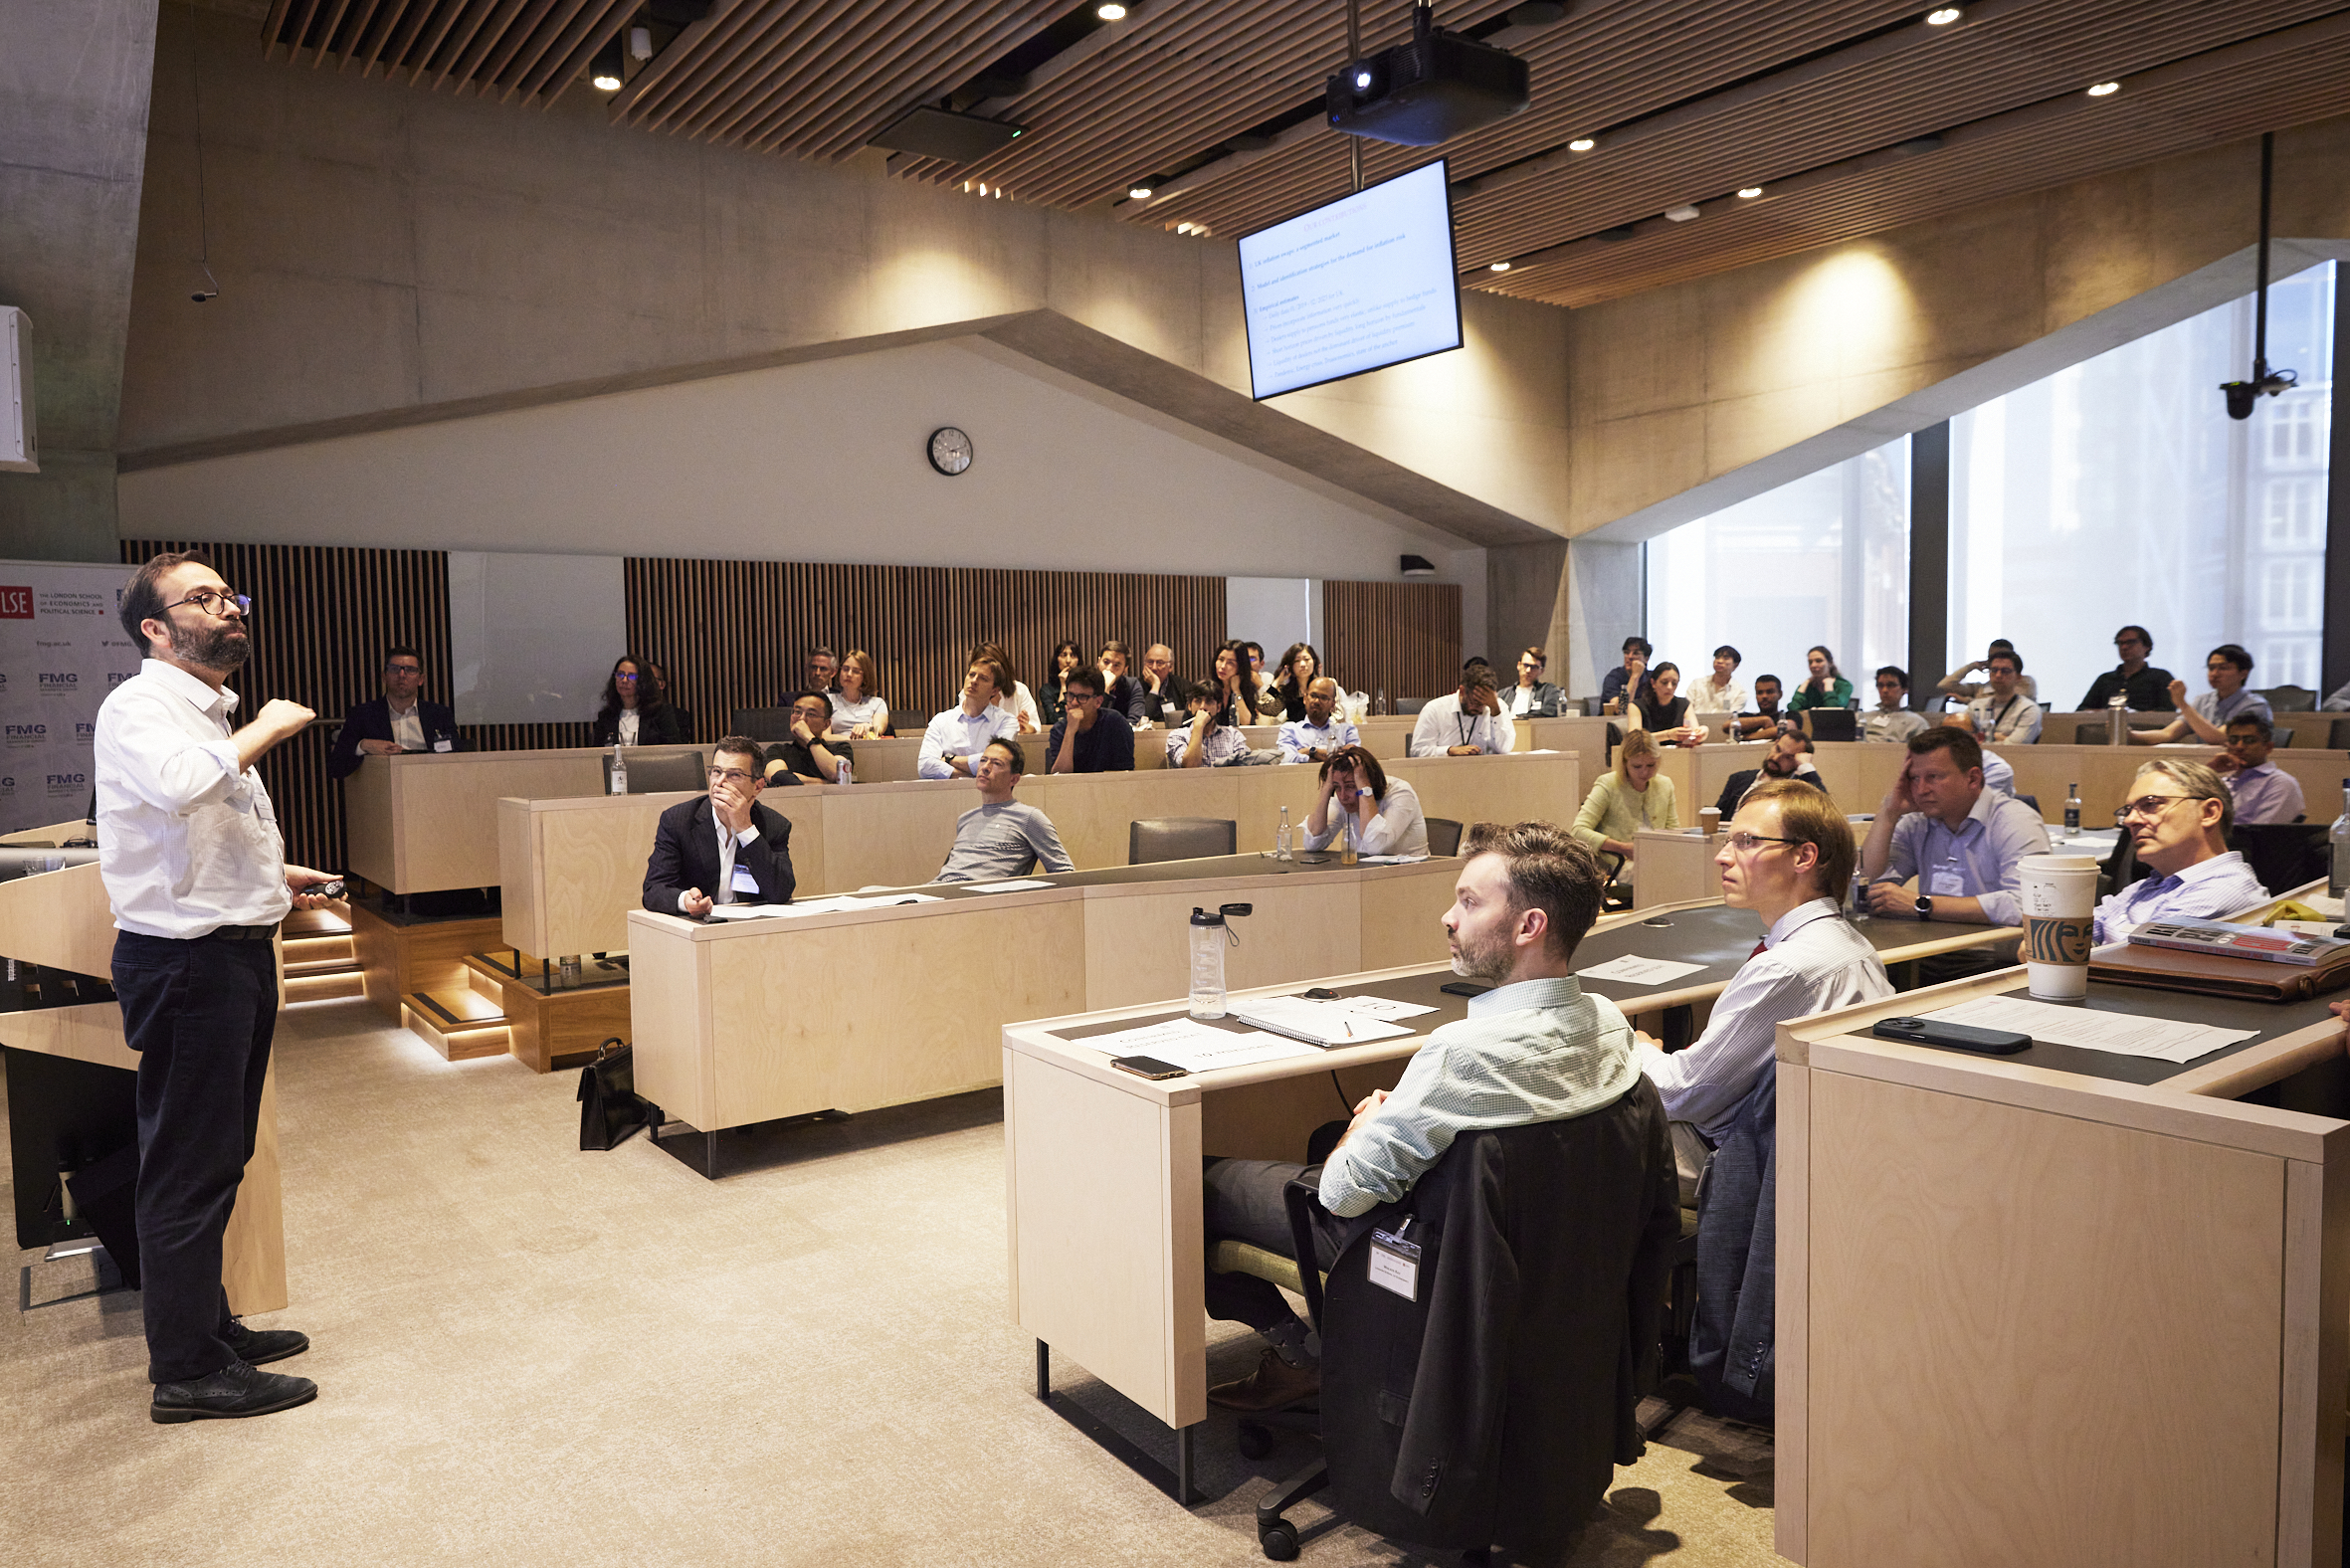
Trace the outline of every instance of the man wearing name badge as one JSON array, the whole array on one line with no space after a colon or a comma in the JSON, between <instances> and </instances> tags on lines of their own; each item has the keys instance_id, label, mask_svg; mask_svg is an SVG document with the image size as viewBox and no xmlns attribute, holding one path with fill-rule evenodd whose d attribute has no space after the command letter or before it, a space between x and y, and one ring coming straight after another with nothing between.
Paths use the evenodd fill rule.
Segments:
<instances>
[{"instance_id":1,"label":"man wearing name badge","mask_svg":"<svg viewBox=\"0 0 2350 1568\"><path fill-rule=\"evenodd\" d=\"M757 800L765 787L758 742L742 736L727 736L716 743L708 771L708 794L671 807L661 814L643 887L643 905L650 911L704 919L718 903L790 903L796 883L788 849L791 821Z\"/></svg>"},{"instance_id":2,"label":"man wearing name badge","mask_svg":"<svg viewBox=\"0 0 2350 1568\"><path fill-rule=\"evenodd\" d=\"M2269 894L2240 854L2226 848L2235 801L2217 773L2200 763L2163 759L2144 765L2132 781L2119 818L2146 877L2102 899L2095 908L2093 941L2099 945L2122 942L2138 927L2157 920L2221 919L2266 900Z\"/></svg>"},{"instance_id":3,"label":"man wearing name badge","mask_svg":"<svg viewBox=\"0 0 2350 1568\"><path fill-rule=\"evenodd\" d=\"M1291 1258L1295 1251L1281 1193L1293 1177L1316 1181L1325 1215L1316 1215L1317 1267L1329 1268L1346 1233L1342 1221L1403 1197L1464 1132L1574 1118L1612 1105L1639 1079L1630 1025L1613 1002L1583 993L1572 972L1573 953L1599 912L1606 878L1595 856L1560 827L1534 822L1481 829L1470 841L1445 923L1455 972L1495 988L1469 1000L1467 1019L1432 1030L1392 1091L1377 1090L1358 1103L1346 1132L1319 1168L1291 1162L1208 1157L1204 1170L1204 1234L1208 1256L1228 1237ZM1251 1377L1210 1389L1210 1402L1241 1411L1276 1410L1315 1393L1321 1375L1305 1329L1274 1285L1252 1275L1207 1274L1209 1315L1255 1327L1270 1343Z\"/></svg>"},{"instance_id":4,"label":"man wearing name badge","mask_svg":"<svg viewBox=\"0 0 2350 1568\"><path fill-rule=\"evenodd\" d=\"M1727 906L1754 910L1763 924L1762 939L1714 1004L1706 1031L1686 1049L1668 1055L1652 1038L1637 1035L1639 1063L1661 1091L1670 1120L1685 1207L1695 1207L1695 1181L1763 1074L1772 1068L1777 1024L1891 995L1893 988L1873 948L1840 912L1858 854L1849 823L1824 793L1805 783L1773 778L1757 785L1725 823L1728 838L1716 857Z\"/></svg>"},{"instance_id":5,"label":"man wearing name badge","mask_svg":"<svg viewBox=\"0 0 2350 1568\"><path fill-rule=\"evenodd\" d=\"M1419 713L1408 749L1409 756L1507 755L1514 747L1514 724L1498 700L1493 673L1481 660L1471 660L1465 664L1458 692L1430 700Z\"/></svg>"},{"instance_id":6,"label":"man wearing name badge","mask_svg":"<svg viewBox=\"0 0 2350 1568\"><path fill-rule=\"evenodd\" d=\"M1878 707L1862 712L1859 723L1860 739L1872 742L1902 742L1927 727L1926 717L1908 706L1909 677L1905 671L1889 665L1876 670L1874 680L1879 699Z\"/></svg>"},{"instance_id":7,"label":"man wearing name badge","mask_svg":"<svg viewBox=\"0 0 2350 1568\"><path fill-rule=\"evenodd\" d=\"M363 756L465 749L457 734L452 708L420 697L424 669L417 649L397 645L387 651L382 677L382 695L350 706L329 754L329 775L335 779L345 778L359 767Z\"/></svg>"},{"instance_id":8,"label":"man wearing name badge","mask_svg":"<svg viewBox=\"0 0 2350 1568\"><path fill-rule=\"evenodd\" d=\"M1937 725L1910 739L1903 769L1878 806L1860 857L1871 911L1882 917L2020 925L2021 859L2051 850L2044 822L2030 806L1985 786L1980 743L1966 731ZM1938 955L1920 967L1938 981L2002 965L2010 946ZM1901 886L1914 877L1919 884L1914 896Z\"/></svg>"},{"instance_id":9,"label":"man wearing name badge","mask_svg":"<svg viewBox=\"0 0 2350 1568\"><path fill-rule=\"evenodd\" d=\"M1824 791L1811 757L1811 740L1800 733L1791 732L1775 736L1772 749L1757 769L1742 770L1729 776L1716 807L1725 825L1735 814L1741 803L1758 784L1777 779L1798 779Z\"/></svg>"},{"instance_id":10,"label":"man wearing name badge","mask_svg":"<svg viewBox=\"0 0 2350 1568\"><path fill-rule=\"evenodd\" d=\"M2269 762L2274 730L2268 718L2249 712L2230 720L2225 729L2227 749L2210 761L2214 771L2225 780L2233 798L2233 821L2250 825L2288 824L2302 820L2306 809L2302 790L2297 780Z\"/></svg>"},{"instance_id":11,"label":"man wearing name badge","mask_svg":"<svg viewBox=\"0 0 2350 1568\"><path fill-rule=\"evenodd\" d=\"M1356 728L1350 721L1335 716L1338 688L1334 678L1322 677L1309 682L1305 701L1305 717L1284 722L1278 729L1276 741L1282 764L1324 762L1340 748L1360 743Z\"/></svg>"},{"instance_id":12,"label":"man wearing name badge","mask_svg":"<svg viewBox=\"0 0 2350 1568\"><path fill-rule=\"evenodd\" d=\"M917 777L934 780L973 776L975 759L990 741L1012 735L1017 731L1017 720L1009 711L993 705L995 696L1006 685L1002 666L983 660L968 664L962 700L959 706L936 715L927 726L918 752Z\"/></svg>"},{"instance_id":13,"label":"man wearing name badge","mask_svg":"<svg viewBox=\"0 0 2350 1568\"><path fill-rule=\"evenodd\" d=\"M1033 868L1056 874L1075 870L1051 820L1039 809L1014 800L1014 792L1025 769L1025 755L1016 740L1006 737L990 742L978 760L974 778L982 803L960 816L952 848L934 882L958 882L1026 876Z\"/></svg>"},{"instance_id":14,"label":"man wearing name badge","mask_svg":"<svg viewBox=\"0 0 2350 1568\"><path fill-rule=\"evenodd\" d=\"M2024 667L2020 656L2009 649L1993 653L1987 664L1989 679L1984 688L1969 701L1963 717L1952 722L1963 722L1982 743L2020 744L2036 742L2043 728L2044 714L2038 703L2019 688Z\"/></svg>"},{"instance_id":15,"label":"man wearing name badge","mask_svg":"<svg viewBox=\"0 0 2350 1568\"><path fill-rule=\"evenodd\" d=\"M1079 670L1071 673L1064 687L1064 712L1048 736L1049 771L1060 773L1125 772L1134 770L1133 728L1123 713L1114 710L1108 701L1105 679L1099 672Z\"/></svg>"},{"instance_id":16,"label":"man wearing name badge","mask_svg":"<svg viewBox=\"0 0 2350 1568\"><path fill-rule=\"evenodd\" d=\"M172 552L150 558L122 593L119 620L144 657L139 672L106 696L95 724L94 755L100 875L117 931L110 969L128 1048L140 1056L135 1095L139 1164L134 1199L154 1422L161 1424L267 1415L314 1400L315 1383L257 1369L309 1348L299 1331L250 1329L231 1313L222 1278L225 1234L255 1142L280 997L274 934L290 909L322 907L328 874L287 864L273 804L254 764L313 720L311 710L278 697L234 732L228 721L241 700L224 683L250 656L249 598L233 592L197 554Z\"/></svg>"}]
</instances>

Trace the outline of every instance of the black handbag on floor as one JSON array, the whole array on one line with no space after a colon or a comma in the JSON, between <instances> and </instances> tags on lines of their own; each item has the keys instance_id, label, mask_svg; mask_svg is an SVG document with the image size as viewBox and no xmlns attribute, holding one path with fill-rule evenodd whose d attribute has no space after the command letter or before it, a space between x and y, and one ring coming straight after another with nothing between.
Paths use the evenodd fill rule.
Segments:
<instances>
[{"instance_id":1,"label":"black handbag on floor","mask_svg":"<svg viewBox=\"0 0 2350 1568\"><path fill-rule=\"evenodd\" d=\"M582 1069L577 1097L581 1106L579 1139L581 1150L608 1151L648 1124L648 1104L633 1091L633 1048L616 1037L604 1041L594 1062Z\"/></svg>"}]
</instances>

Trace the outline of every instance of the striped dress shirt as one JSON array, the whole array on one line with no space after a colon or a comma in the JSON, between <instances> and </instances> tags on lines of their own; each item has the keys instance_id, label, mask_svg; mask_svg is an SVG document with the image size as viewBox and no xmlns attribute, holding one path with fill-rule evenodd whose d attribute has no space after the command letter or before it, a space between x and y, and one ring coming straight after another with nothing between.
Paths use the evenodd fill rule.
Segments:
<instances>
[{"instance_id":1,"label":"striped dress shirt","mask_svg":"<svg viewBox=\"0 0 2350 1568\"><path fill-rule=\"evenodd\" d=\"M1318 1196L1331 1214L1349 1218L1402 1197L1461 1133L1571 1118L1610 1104L1632 1086L1639 1076L1630 1026L1613 1001L1585 994L1572 976L1507 984L1469 1000L1467 1019L1437 1028L1410 1062L1391 1095L1334 1150L1323 1168Z\"/></svg>"},{"instance_id":2,"label":"striped dress shirt","mask_svg":"<svg viewBox=\"0 0 2350 1568\"><path fill-rule=\"evenodd\" d=\"M2239 853L2231 852L2190 865L2174 876L2152 875L2101 899L2094 912L2094 941L2100 945L2125 941L2135 928L2156 920L2193 919L2221 919L2266 900L2268 893Z\"/></svg>"},{"instance_id":3,"label":"striped dress shirt","mask_svg":"<svg viewBox=\"0 0 2350 1568\"><path fill-rule=\"evenodd\" d=\"M2250 825L2290 824L2305 815L2305 802L2299 782L2267 761L2252 767L2241 767L2224 777L2234 797L2234 817L2237 822Z\"/></svg>"}]
</instances>

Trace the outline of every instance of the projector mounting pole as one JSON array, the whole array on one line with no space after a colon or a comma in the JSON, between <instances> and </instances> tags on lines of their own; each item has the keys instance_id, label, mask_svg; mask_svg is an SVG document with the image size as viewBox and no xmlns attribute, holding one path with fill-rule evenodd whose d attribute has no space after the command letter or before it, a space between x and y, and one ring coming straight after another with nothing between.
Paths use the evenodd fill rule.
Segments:
<instances>
[{"instance_id":1,"label":"projector mounting pole","mask_svg":"<svg viewBox=\"0 0 2350 1568\"><path fill-rule=\"evenodd\" d=\"M1360 28L1360 0L1347 0L1346 12L1348 61L1349 67L1362 58L1362 46ZM1352 190L1359 193L1363 188L1362 137L1349 134L1348 141Z\"/></svg>"},{"instance_id":2,"label":"projector mounting pole","mask_svg":"<svg viewBox=\"0 0 2350 1568\"><path fill-rule=\"evenodd\" d=\"M2273 160L2273 132L2263 132L2260 142L2259 210L2259 229L2257 247L2257 285L2255 310L2255 348L2252 379L2256 385L2267 377L2268 369L2265 357L2265 335L2268 297Z\"/></svg>"}]
</instances>

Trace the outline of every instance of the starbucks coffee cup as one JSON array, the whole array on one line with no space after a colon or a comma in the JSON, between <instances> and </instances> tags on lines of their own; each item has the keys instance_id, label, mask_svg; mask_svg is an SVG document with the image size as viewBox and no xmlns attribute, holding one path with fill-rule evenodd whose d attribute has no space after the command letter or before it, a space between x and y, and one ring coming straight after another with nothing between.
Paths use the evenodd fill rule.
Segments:
<instances>
[{"instance_id":1,"label":"starbucks coffee cup","mask_svg":"<svg viewBox=\"0 0 2350 1568\"><path fill-rule=\"evenodd\" d=\"M2034 855L2019 862L2022 881L2020 898L2025 934L2022 946L2028 972L2029 995L2048 1000L2075 1000L2085 998L2098 871L2097 861L2085 856Z\"/></svg>"},{"instance_id":2,"label":"starbucks coffee cup","mask_svg":"<svg viewBox=\"0 0 2350 1568\"><path fill-rule=\"evenodd\" d=\"M1708 839L1720 828L1721 814L1717 807L1708 806L1700 808L1697 814L1698 824L1701 834Z\"/></svg>"}]
</instances>

